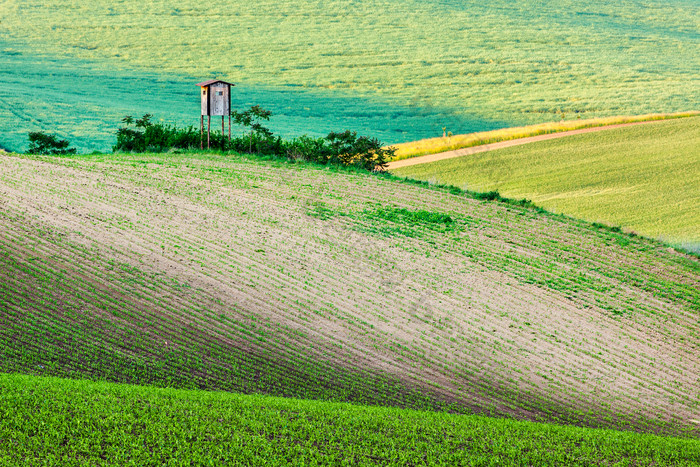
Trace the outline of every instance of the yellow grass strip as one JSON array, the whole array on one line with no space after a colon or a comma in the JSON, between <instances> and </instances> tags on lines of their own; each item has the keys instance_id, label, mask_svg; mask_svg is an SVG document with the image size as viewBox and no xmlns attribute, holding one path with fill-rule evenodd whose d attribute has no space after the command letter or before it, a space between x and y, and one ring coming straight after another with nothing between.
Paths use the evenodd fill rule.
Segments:
<instances>
[{"instance_id":1,"label":"yellow grass strip","mask_svg":"<svg viewBox=\"0 0 700 467\"><path fill-rule=\"evenodd\" d=\"M397 148L395 161L453 150L534 136L594 127L606 126L619 124L689 117L700 115L700 111L683 112L667 114L661 113L632 116L619 116L581 120L551 122L521 127L508 128L468 134L426 139L394 145L392 146Z\"/></svg>"}]
</instances>

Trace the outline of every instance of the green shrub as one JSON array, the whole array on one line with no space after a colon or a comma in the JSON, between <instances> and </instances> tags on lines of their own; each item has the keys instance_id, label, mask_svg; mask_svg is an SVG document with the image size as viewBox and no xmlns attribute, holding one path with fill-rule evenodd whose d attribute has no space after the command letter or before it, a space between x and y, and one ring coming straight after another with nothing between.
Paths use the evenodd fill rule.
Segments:
<instances>
[{"instance_id":1,"label":"green shrub","mask_svg":"<svg viewBox=\"0 0 700 467\"><path fill-rule=\"evenodd\" d=\"M330 154L325 139L321 138L315 138L304 135L291 140L285 141L285 155L291 160L302 160L325 164L330 159Z\"/></svg>"},{"instance_id":2,"label":"green shrub","mask_svg":"<svg viewBox=\"0 0 700 467\"><path fill-rule=\"evenodd\" d=\"M336 163L343 165L359 167L371 171L384 171L390 159L395 155L395 148L383 148L381 142L376 138L362 136L358 136L356 132L347 130L341 133L331 132L326 138L329 150L330 156L329 162Z\"/></svg>"},{"instance_id":3,"label":"green shrub","mask_svg":"<svg viewBox=\"0 0 700 467\"><path fill-rule=\"evenodd\" d=\"M123 117L122 122L125 126L117 130L117 142L112 151L137 152L162 152L173 148L188 149L199 147L201 135L193 126L181 129L173 125L151 122L152 115L146 114L142 118L134 120L131 116Z\"/></svg>"},{"instance_id":4,"label":"green shrub","mask_svg":"<svg viewBox=\"0 0 700 467\"><path fill-rule=\"evenodd\" d=\"M495 201L493 200L500 201L503 199L500 194L499 192L494 190L494 191L485 192L481 193L473 193L474 198L482 200Z\"/></svg>"},{"instance_id":5,"label":"green shrub","mask_svg":"<svg viewBox=\"0 0 700 467\"><path fill-rule=\"evenodd\" d=\"M46 134L42 132L29 132L28 134L29 146L28 153L46 155L59 155L76 154L76 148L69 148L70 144L69 140L59 140L56 134Z\"/></svg>"}]
</instances>

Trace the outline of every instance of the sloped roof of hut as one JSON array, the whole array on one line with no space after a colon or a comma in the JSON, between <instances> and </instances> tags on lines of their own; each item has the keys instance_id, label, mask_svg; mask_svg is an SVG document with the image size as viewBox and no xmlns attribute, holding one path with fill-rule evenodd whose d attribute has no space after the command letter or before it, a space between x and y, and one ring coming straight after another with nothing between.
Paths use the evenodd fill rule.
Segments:
<instances>
[{"instance_id":1,"label":"sloped roof of hut","mask_svg":"<svg viewBox=\"0 0 700 467\"><path fill-rule=\"evenodd\" d=\"M219 82L233 86L235 86L235 84L227 82L222 80L216 79L211 79L213 80L208 80L197 84L195 85L201 87L208 86L215 83Z\"/></svg>"}]
</instances>

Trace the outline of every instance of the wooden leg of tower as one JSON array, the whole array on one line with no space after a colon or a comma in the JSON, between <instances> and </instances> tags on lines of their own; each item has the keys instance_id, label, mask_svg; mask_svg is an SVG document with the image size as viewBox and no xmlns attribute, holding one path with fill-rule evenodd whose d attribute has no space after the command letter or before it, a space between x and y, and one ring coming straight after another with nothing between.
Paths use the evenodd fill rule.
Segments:
<instances>
[{"instance_id":1,"label":"wooden leg of tower","mask_svg":"<svg viewBox=\"0 0 700 467\"><path fill-rule=\"evenodd\" d=\"M224 134L225 126L225 119L223 115L222 116L221 124L222 126L222 151L225 150L225 132Z\"/></svg>"},{"instance_id":2,"label":"wooden leg of tower","mask_svg":"<svg viewBox=\"0 0 700 467\"><path fill-rule=\"evenodd\" d=\"M203 114L200 119L200 149L203 149L203 125L204 121Z\"/></svg>"},{"instance_id":3,"label":"wooden leg of tower","mask_svg":"<svg viewBox=\"0 0 700 467\"><path fill-rule=\"evenodd\" d=\"M231 115L229 112L228 119L228 137L229 143L231 140Z\"/></svg>"},{"instance_id":4,"label":"wooden leg of tower","mask_svg":"<svg viewBox=\"0 0 700 467\"><path fill-rule=\"evenodd\" d=\"M207 146L209 150L210 148L210 138L211 120L211 116L208 116L208 120L207 135Z\"/></svg>"}]
</instances>

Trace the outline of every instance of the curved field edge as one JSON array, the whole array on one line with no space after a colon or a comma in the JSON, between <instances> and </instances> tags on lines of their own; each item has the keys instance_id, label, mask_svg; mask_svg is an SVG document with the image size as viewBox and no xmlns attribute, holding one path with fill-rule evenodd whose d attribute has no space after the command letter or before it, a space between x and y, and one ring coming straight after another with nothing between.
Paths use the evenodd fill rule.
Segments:
<instances>
[{"instance_id":1,"label":"curved field edge","mask_svg":"<svg viewBox=\"0 0 700 467\"><path fill-rule=\"evenodd\" d=\"M700 242L700 218L696 207L700 199L700 154L697 149L700 142L700 117L653 122L649 124L617 128L490 151L392 170L395 175L483 191L497 190L501 195L512 198L526 198L543 208L590 221L621 227L645 236L657 238L692 251Z\"/></svg>"},{"instance_id":2,"label":"curved field edge","mask_svg":"<svg viewBox=\"0 0 700 467\"><path fill-rule=\"evenodd\" d=\"M688 466L700 463L700 441L599 429L591 429L491 418L261 396L248 396L229 393L170 389L0 373L0 463L33 465L51 461L63 465L82 465L96 462L101 465L163 465L173 461L199 464L228 463L287 465L291 464L336 465L341 462L359 465L458 465L499 461L499 465L612 465L622 461L629 465Z\"/></svg>"},{"instance_id":3,"label":"curved field edge","mask_svg":"<svg viewBox=\"0 0 700 467\"><path fill-rule=\"evenodd\" d=\"M3 324L2 343L4 370L154 384L206 388L470 412L628 429L673 432L686 429L698 406L691 369L697 362L698 265L694 259L668 251L663 245L522 207L475 200L447 190L423 188L363 173L236 157L171 155L114 155L70 158L5 156L0 164L2 200Z\"/></svg>"},{"instance_id":4,"label":"curved field edge","mask_svg":"<svg viewBox=\"0 0 700 467\"><path fill-rule=\"evenodd\" d=\"M483 132L426 139L398 144L391 146L397 149L393 162L427 155L431 155L454 150L532 137L541 135L559 133L581 129L604 127L614 125L692 117L700 115L699 111L665 114L661 113L631 116L618 116L580 120L551 122L519 127L507 128Z\"/></svg>"}]
</instances>

